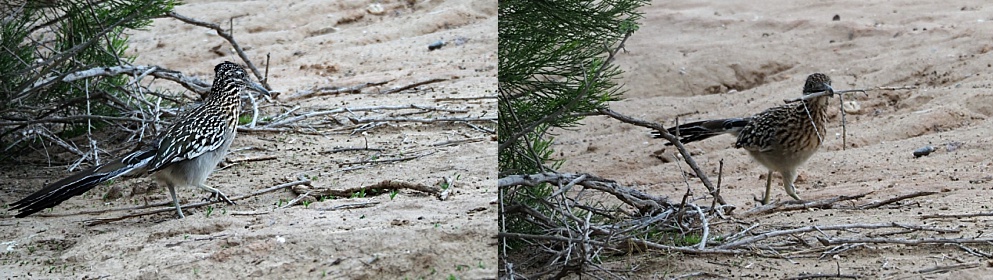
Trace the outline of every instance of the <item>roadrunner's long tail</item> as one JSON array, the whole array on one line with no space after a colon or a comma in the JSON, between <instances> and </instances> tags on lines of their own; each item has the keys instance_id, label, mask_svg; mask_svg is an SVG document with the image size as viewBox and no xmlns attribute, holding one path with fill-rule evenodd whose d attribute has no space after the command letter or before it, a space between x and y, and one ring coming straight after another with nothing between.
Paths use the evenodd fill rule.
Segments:
<instances>
[{"instance_id":1,"label":"roadrunner's long tail","mask_svg":"<svg viewBox=\"0 0 993 280\"><path fill-rule=\"evenodd\" d=\"M750 118L731 118L727 119L707 120L683 124L667 129L668 133L679 137L679 141L685 144L706 139L715 136L726 133L731 134L737 137L739 132L750 122ZM652 138L662 138L660 131L652 131ZM666 143L666 145L674 145L671 143Z\"/></svg>"},{"instance_id":2,"label":"roadrunner's long tail","mask_svg":"<svg viewBox=\"0 0 993 280\"><path fill-rule=\"evenodd\" d=\"M758 162L769 169L765 193L761 202L765 204L769 204L772 173L777 171L782 175L785 191L794 199L801 200L795 189L794 182L797 176L797 168L815 153L822 143L825 131L827 101L836 93L831 86L831 80L826 74L814 73L806 78L801 101L773 107L747 118L738 118L698 121L667 129L669 133L678 136L680 142L687 143L701 140L725 133L732 134L737 137L734 147L744 149ZM655 138L660 138L660 132L656 131L652 133Z\"/></svg>"},{"instance_id":3,"label":"roadrunner's long tail","mask_svg":"<svg viewBox=\"0 0 993 280\"><path fill-rule=\"evenodd\" d=\"M200 106L193 108L178 119L163 132L154 143L144 150L132 153L122 158L78 173L49 185L43 189L13 204L13 208L21 211L15 217L24 217L55 205L89 190L101 183L125 175L153 175L160 186L165 186L169 191L179 218L185 217L174 188L185 186L197 187L212 193L211 197L231 204L235 204L220 191L205 184L206 179L224 157L235 136L241 107L240 95L246 90L252 90L264 94L269 94L265 88L252 82L242 67L230 62L225 62L215 66L215 77L210 93Z\"/></svg>"},{"instance_id":4,"label":"roadrunner's long tail","mask_svg":"<svg viewBox=\"0 0 993 280\"><path fill-rule=\"evenodd\" d=\"M119 177L123 175L131 175L144 174L148 163L155 154L153 150L135 152L119 159L96 166L50 184L44 188L12 204L12 210L20 210L16 217L22 218L47 208L53 207L71 198L82 194L102 183Z\"/></svg>"}]
</instances>

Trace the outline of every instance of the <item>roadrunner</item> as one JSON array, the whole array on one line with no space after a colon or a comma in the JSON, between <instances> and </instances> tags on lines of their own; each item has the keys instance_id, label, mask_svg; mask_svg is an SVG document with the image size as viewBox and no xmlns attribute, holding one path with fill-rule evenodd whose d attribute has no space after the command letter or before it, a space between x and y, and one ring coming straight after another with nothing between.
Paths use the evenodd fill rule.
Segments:
<instances>
[{"instance_id":1,"label":"roadrunner","mask_svg":"<svg viewBox=\"0 0 993 280\"><path fill-rule=\"evenodd\" d=\"M230 62L224 62L215 67L215 77L210 94L206 97L201 105L191 110L176 121L149 147L104 164L95 166L58 181L12 204L12 209L19 209L18 218L22 218L47 208L53 207L70 198L84 193L101 183L124 175L131 176L152 174L158 183L167 187L173 200L179 218L185 218L175 191L177 186L195 186L212 193L209 198L234 204L227 196L220 191L204 184L206 179L226 154L235 136L241 105L240 94L247 89L255 90L268 95L265 89L251 81L242 67Z\"/></svg>"},{"instance_id":2,"label":"roadrunner","mask_svg":"<svg viewBox=\"0 0 993 280\"><path fill-rule=\"evenodd\" d=\"M831 86L830 78L826 74L816 73L808 76L803 89L803 97L801 101L771 108L750 117L698 121L667 129L670 134L680 137L680 141L684 144L709 138L721 134L727 133L737 136L736 148L744 148L756 160L769 169L764 197L763 195L762 204L769 204L772 174L775 170L781 174L785 190L794 199L801 200L795 189L794 182L797 176L797 168L805 162L820 146L825 137L826 108L830 97L835 93ZM653 137L661 138L660 133L654 130Z\"/></svg>"}]
</instances>

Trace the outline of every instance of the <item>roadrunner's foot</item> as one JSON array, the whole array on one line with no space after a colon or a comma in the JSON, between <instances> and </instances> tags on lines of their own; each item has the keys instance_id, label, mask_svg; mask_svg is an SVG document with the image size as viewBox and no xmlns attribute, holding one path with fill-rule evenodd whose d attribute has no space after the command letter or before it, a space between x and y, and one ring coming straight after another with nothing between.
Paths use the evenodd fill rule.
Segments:
<instances>
[{"instance_id":1,"label":"roadrunner's foot","mask_svg":"<svg viewBox=\"0 0 993 280\"><path fill-rule=\"evenodd\" d=\"M807 77L803 90L803 97L800 101L771 108L749 117L699 121L684 124L667 129L668 133L679 137L683 144L704 139L721 134L730 134L738 137L734 147L744 149L758 162L769 169L765 191L761 203L769 204L771 191L771 176L774 171L782 174L785 191L794 199L801 200L797 194L794 183L798 167L817 151L825 137L826 133L824 126L827 118L826 109L828 100L835 94L828 76L817 72ZM654 137L659 138L661 133L656 132Z\"/></svg>"},{"instance_id":2,"label":"roadrunner's foot","mask_svg":"<svg viewBox=\"0 0 993 280\"><path fill-rule=\"evenodd\" d=\"M225 202L230 205L236 205L236 203L230 200L226 195L219 191L215 191L217 192L212 192L208 197L204 198L204 201L210 202L211 201Z\"/></svg>"}]
</instances>

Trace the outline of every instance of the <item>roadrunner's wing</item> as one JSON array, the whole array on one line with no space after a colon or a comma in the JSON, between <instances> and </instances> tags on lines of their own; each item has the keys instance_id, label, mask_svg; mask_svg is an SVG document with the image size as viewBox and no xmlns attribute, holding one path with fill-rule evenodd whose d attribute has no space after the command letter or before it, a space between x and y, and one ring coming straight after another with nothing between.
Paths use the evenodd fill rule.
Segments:
<instances>
[{"instance_id":1,"label":"roadrunner's wing","mask_svg":"<svg viewBox=\"0 0 993 280\"><path fill-rule=\"evenodd\" d=\"M165 132L158 142L158 148L148 167L148 172L154 172L162 169L176 162L192 159L208 152L214 151L223 146L225 139L225 129L228 125L225 116L197 108Z\"/></svg>"}]
</instances>

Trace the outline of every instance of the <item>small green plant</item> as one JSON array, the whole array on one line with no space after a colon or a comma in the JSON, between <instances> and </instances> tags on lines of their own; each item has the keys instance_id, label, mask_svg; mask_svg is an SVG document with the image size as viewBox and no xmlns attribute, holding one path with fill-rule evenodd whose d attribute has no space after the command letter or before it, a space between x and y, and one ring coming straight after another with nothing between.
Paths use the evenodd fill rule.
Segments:
<instances>
[{"instance_id":1,"label":"small green plant","mask_svg":"<svg viewBox=\"0 0 993 280\"><path fill-rule=\"evenodd\" d=\"M399 191L395 189L391 191L390 192L390 196L389 194L390 200L392 200L396 197L399 192Z\"/></svg>"},{"instance_id":2,"label":"small green plant","mask_svg":"<svg viewBox=\"0 0 993 280\"><path fill-rule=\"evenodd\" d=\"M249 123L252 121L252 117L253 116L245 114L247 115L240 115L238 119L238 124L240 125L244 125Z\"/></svg>"},{"instance_id":3,"label":"small green plant","mask_svg":"<svg viewBox=\"0 0 993 280\"><path fill-rule=\"evenodd\" d=\"M365 198L366 196L366 188L365 190L364 188L359 191L352 194L351 198Z\"/></svg>"},{"instance_id":4,"label":"small green plant","mask_svg":"<svg viewBox=\"0 0 993 280\"><path fill-rule=\"evenodd\" d=\"M673 239L674 244L677 246L687 246L699 244L702 240L702 236L701 235L693 234L685 234Z\"/></svg>"},{"instance_id":5,"label":"small green plant","mask_svg":"<svg viewBox=\"0 0 993 280\"><path fill-rule=\"evenodd\" d=\"M311 203L311 201L307 200L305 200L301 203L306 207L304 208L309 208L309 206Z\"/></svg>"},{"instance_id":6,"label":"small green plant","mask_svg":"<svg viewBox=\"0 0 993 280\"><path fill-rule=\"evenodd\" d=\"M451 186L448 180L445 180L445 181L441 183L441 186L442 190L446 190L451 187ZM459 179L460 178L460 174L455 172L454 177L451 181L453 183Z\"/></svg>"},{"instance_id":7,"label":"small green plant","mask_svg":"<svg viewBox=\"0 0 993 280\"><path fill-rule=\"evenodd\" d=\"M205 211L205 215L208 219L212 213L214 209L212 206L208 206L207 209L206 213Z\"/></svg>"}]
</instances>

